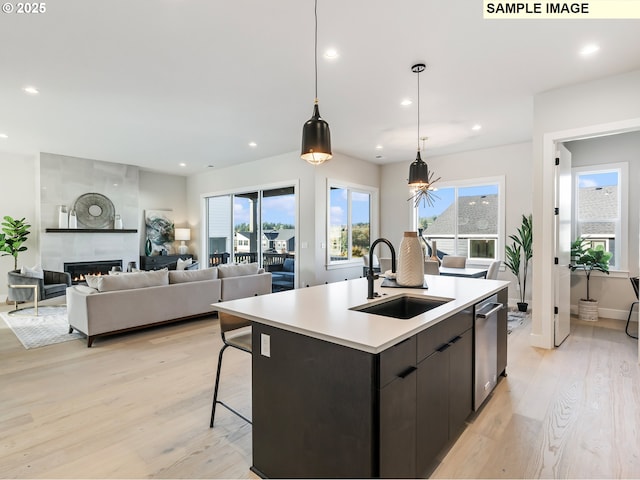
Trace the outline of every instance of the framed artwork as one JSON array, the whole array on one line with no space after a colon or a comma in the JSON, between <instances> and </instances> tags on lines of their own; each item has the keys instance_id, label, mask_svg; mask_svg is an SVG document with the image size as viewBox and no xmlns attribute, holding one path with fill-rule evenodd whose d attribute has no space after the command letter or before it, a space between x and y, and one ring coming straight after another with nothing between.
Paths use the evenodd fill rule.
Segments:
<instances>
[{"instance_id":1,"label":"framed artwork","mask_svg":"<svg viewBox=\"0 0 640 480\"><path fill-rule=\"evenodd\" d=\"M150 254L166 252L170 254L175 237L174 222L172 216L172 210L145 210L145 216L147 248L150 244Z\"/></svg>"}]
</instances>

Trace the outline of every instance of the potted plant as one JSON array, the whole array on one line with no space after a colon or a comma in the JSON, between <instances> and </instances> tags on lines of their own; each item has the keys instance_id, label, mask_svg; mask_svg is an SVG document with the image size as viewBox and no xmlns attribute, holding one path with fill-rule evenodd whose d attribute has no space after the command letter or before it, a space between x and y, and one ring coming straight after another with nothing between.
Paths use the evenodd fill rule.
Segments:
<instances>
[{"instance_id":1,"label":"potted plant","mask_svg":"<svg viewBox=\"0 0 640 480\"><path fill-rule=\"evenodd\" d=\"M516 235L510 235L509 238L513 241L511 245L506 245L505 250L506 258L504 264L517 278L520 295L520 302L517 303L519 311L526 312L529 305L525 301L528 268L529 262L533 255L532 242L532 215L526 216L522 214L522 224L518 229Z\"/></svg>"},{"instance_id":2,"label":"potted plant","mask_svg":"<svg viewBox=\"0 0 640 480\"><path fill-rule=\"evenodd\" d=\"M2 233L0 237L0 252L2 252L1 256L8 256L10 255L14 257L14 270L17 270L18 266L18 255L19 253L27 250L27 247L23 245L30 233L29 229L32 225L27 224L24 218L17 220L9 216L5 216L1 225L2 227Z\"/></svg>"},{"instance_id":3,"label":"potted plant","mask_svg":"<svg viewBox=\"0 0 640 480\"><path fill-rule=\"evenodd\" d=\"M607 252L602 245L592 247L591 241L582 237L580 237L571 244L571 262L570 267L572 271L580 269L585 271L586 279L586 297L579 300L579 317L581 320L594 321L598 320L598 301L590 297L590 278L591 274L594 270L609 274L609 262L612 256L612 252Z\"/></svg>"}]
</instances>

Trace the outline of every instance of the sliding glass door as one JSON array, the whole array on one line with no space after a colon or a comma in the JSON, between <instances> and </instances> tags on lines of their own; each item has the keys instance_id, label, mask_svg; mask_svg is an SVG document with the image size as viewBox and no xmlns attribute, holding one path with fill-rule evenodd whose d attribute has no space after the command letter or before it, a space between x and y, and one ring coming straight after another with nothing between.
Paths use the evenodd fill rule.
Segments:
<instances>
[{"instance_id":1,"label":"sliding glass door","mask_svg":"<svg viewBox=\"0 0 640 480\"><path fill-rule=\"evenodd\" d=\"M296 214L296 205L295 188L291 186L275 188L210 197L206 199L207 214L208 250L209 265L213 266L222 263L257 263L266 270L272 272L273 291L295 289Z\"/></svg>"}]
</instances>

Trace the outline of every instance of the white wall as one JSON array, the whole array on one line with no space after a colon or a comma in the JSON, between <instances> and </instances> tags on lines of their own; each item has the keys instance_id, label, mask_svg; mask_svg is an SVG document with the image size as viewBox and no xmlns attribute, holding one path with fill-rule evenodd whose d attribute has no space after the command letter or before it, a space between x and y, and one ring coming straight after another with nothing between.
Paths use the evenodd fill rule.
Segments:
<instances>
[{"instance_id":1,"label":"white wall","mask_svg":"<svg viewBox=\"0 0 640 480\"><path fill-rule=\"evenodd\" d=\"M146 240L145 231L145 210L170 210L176 228L189 228L187 201L187 177L159 173L143 170L139 170L139 207L137 225L139 232L139 252L144 255L144 244ZM189 247L189 253L195 253L195 242L186 242ZM173 253L177 253L180 242L175 242ZM195 233L192 229L192 240Z\"/></svg>"},{"instance_id":2,"label":"white wall","mask_svg":"<svg viewBox=\"0 0 640 480\"><path fill-rule=\"evenodd\" d=\"M189 224L195 228L191 235L198 236L194 242L198 247L198 254L204 254L204 246L202 238L204 215L204 197L241 191L249 191L275 184L298 184L299 188L297 194L299 214L298 223L298 234L296 250L298 274L297 286L313 285L341 280L345 278L356 278L362 273L362 269L353 267L346 269L326 271L325 258L326 251L321 248L322 243L326 244L327 197L326 192L327 178L336 179L377 188L379 183L379 167L368 162L353 158L334 152L334 157L325 164L315 167L300 159L298 151L222 169L212 169L208 172L190 176L187 183L189 216ZM308 248L302 248L303 242Z\"/></svg>"},{"instance_id":3,"label":"white wall","mask_svg":"<svg viewBox=\"0 0 640 480\"><path fill-rule=\"evenodd\" d=\"M33 266L39 263L39 234L36 222L36 199L37 188L36 184L38 155L28 155L0 152L0 219L7 215L17 219L24 218L32 225L31 234L25 244L27 251L20 253L18 259L18 268L24 265ZM5 301L7 293L6 272L14 268L14 256L1 256L0 261L0 301Z\"/></svg>"},{"instance_id":4,"label":"white wall","mask_svg":"<svg viewBox=\"0 0 640 480\"><path fill-rule=\"evenodd\" d=\"M629 164L628 178L621 180L629 182L628 197L629 210L627 219L628 231L627 238L621 240L628 244L628 275L621 276L592 274L590 282L590 292L592 297L598 299L601 316L626 320L630 305L636 298L628 277L638 275L639 265L638 248L639 250L640 191L637 187L637 179L640 179L640 131L586 139L564 143L572 155L572 167L579 167L621 162ZM578 300L586 295L586 280L584 272L577 271L572 274L571 285L571 300L572 310L577 311Z\"/></svg>"},{"instance_id":5,"label":"white wall","mask_svg":"<svg viewBox=\"0 0 640 480\"><path fill-rule=\"evenodd\" d=\"M453 182L484 177L505 176L505 230L507 235L513 233L520 226L522 214L527 215L532 212L533 203L532 184L532 147L529 142L428 158L429 169L434 171L436 177L442 177L442 181ZM399 245L404 231L410 229L412 202L407 201L410 194L407 183L410 161L382 166L381 191L381 235L391 241L397 249ZM498 278L512 282L509 293L510 303L515 303L519 293L514 290L515 278L509 271L500 271ZM531 297L531 289L527 286L527 298ZM501 251L501 259L504 260L504 253ZM380 255L387 256L383 250Z\"/></svg>"},{"instance_id":6,"label":"white wall","mask_svg":"<svg viewBox=\"0 0 640 480\"><path fill-rule=\"evenodd\" d=\"M532 345L544 348L553 348L553 315L554 293L553 270L553 230L554 142L574 140L616 130L627 131L640 129L640 70L585 83L554 90L534 96L533 176L535 196L534 203L534 249L533 306L534 310L531 339Z\"/></svg>"}]
</instances>

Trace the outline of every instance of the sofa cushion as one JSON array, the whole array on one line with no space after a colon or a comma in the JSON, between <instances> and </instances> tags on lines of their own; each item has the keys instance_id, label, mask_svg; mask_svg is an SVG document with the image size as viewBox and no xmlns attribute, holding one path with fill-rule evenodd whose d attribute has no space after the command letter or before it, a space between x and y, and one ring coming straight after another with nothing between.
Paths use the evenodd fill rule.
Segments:
<instances>
[{"instance_id":1,"label":"sofa cushion","mask_svg":"<svg viewBox=\"0 0 640 480\"><path fill-rule=\"evenodd\" d=\"M218 278L225 278L252 275L259 273L258 262L246 264L224 264L218 266Z\"/></svg>"},{"instance_id":2,"label":"sofa cushion","mask_svg":"<svg viewBox=\"0 0 640 480\"><path fill-rule=\"evenodd\" d=\"M176 270L185 270L186 267L191 265L194 261L190 258L184 260L180 258L178 258L176 265Z\"/></svg>"},{"instance_id":3,"label":"sofa cushion","mask_svg":"<svg viewBox=\"0 0 640 480\"><path fill-rule=\"evenodd\" d=\"M169 283L172 284L189 282L211 280L217 279L218 275L218 272L216 267L199 270L181 270L169 271Z\"/></svg>"},{"instance_id":4,"label":"sofa cushion","mask_svg":"<svg viewBox=\"0 0 640 480\"><path fill-rule=\"evenodd\" d=\"M96 288L101 292L115 291L166 285L169 285L167 270L159 270L157 271L131 273L124 275L103 275L97 277ZM93 286L89 281L88 286Z\"/></svg>"},{"instance_id":5,"label":"sofa cushion","mask_svg":"<svg viewBox=\"0 0 640 480\"><path fill-rule=\"evenodd\" d=\"M81 293L90 294L98 293L98 289L83 285L76 285L72 287L72 288Z\"/></svg>"}]
</instances>

